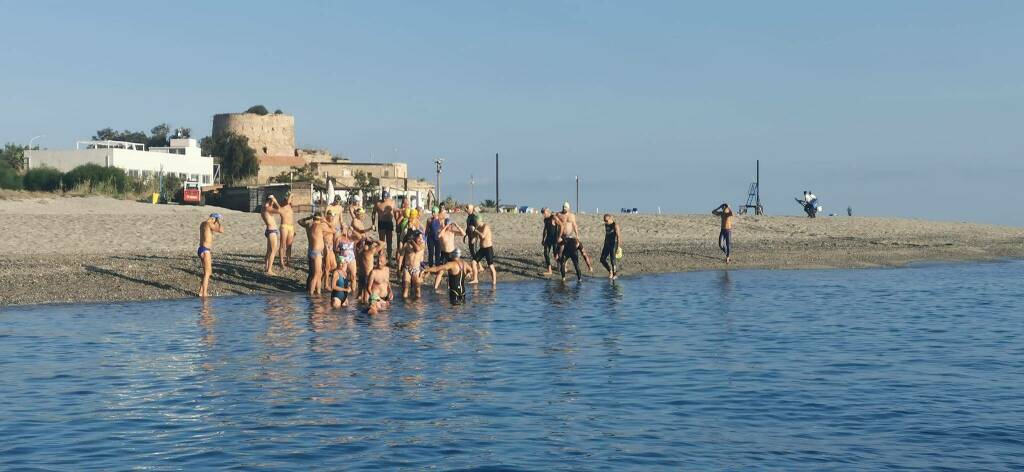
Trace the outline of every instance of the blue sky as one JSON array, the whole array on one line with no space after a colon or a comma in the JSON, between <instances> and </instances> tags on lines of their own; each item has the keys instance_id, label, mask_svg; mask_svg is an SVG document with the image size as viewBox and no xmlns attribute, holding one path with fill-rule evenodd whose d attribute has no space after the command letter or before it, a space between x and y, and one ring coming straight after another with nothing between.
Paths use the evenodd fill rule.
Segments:
<instances>
[{"instance_id":1,"label":"blue sky","mask_svg":"<svg viewBox=\"0 0 1024 472\"><path fill-rule=\"evenodd\" d=\"M583 209L637 207L645 211L705 212L723 201L743 201L756 158L762 161L762 196L769 214L799 214L792 197L809 188L821 197L827 211L844 211L849 204L857 214L1024 224L1022 137L1024 111L1024 3L1011 1L793 2L174 2L176 11L138 2L0 2L6 20L0 32L0 141L24 143L40 133L43 147L63 148L103 127L147 129L160 122L191 127L200 137L209 133L212 115L261 104L295 114L299 146L328 149L356 160L402 160L414 174L432 178L434 158L447 158L442 193L468 200L470 174L476 176L476 200L493 196L493 154L502 153L502 201L541 206L573 198L573 176L581 175Z\"/></svg>"}]
</instances>

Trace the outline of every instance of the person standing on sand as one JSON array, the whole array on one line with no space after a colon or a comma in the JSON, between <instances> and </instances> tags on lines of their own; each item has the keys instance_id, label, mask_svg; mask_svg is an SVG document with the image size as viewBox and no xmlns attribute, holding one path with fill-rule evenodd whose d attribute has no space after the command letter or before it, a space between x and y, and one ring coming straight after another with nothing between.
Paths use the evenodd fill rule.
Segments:
<instances>
[{"instance_id":1,"label":"person standing on sand","mask_svg":"<svg viewBox=\"0 0 1024 472\"><path fill-rule=\"evenodd\" d=\"M491 277L492 286L496 286L496 268L494 264L493 239L493 235L491 225L483 222L481 219L477 219L476 226L469 231L478 235L480 243L480 249L472 256L474 264L473 267L473 280L468 283L474 284L478 284L478 275L482 267L479 263L486 260Z\"/></svg>"},{"instance_id":2,"label":"person standing on sand","mask_svg":"<svg viewBox=\"0 0 1024 472\"><path fill-rule=\"evenodd\" d=\"M222 215L218 213L213 213L204 221L200 224L199 233L199 246L197 251L197 255L200 259L202 264L203 272L198 293L198 297L208 297L209 280L212 274L212 247L214 239L214 233L224 233L224 228L221 221Z\"/></svg>"},{"instance_id":3,"label":"person standing on sand","mask_svg":"<svg viewBox=\"0 0 1024 472\"><path fill-rule=\"evenodd\" d=\"M712 211L712 214L721 218L721 226L719 238L719 246L726 257L724 262L729 263L731 255L731 234L733 227L735 217L731 209L726 202Z\"/></svg>"},{"instance_id":4,"label":"person standing on sand","mask_svg":"<svg viewBox=\"0 0 1024 472\"><path fill-rule=\"evenodd\" d=\"M308 266L307 287L309 295L315 295L320 293L321 289L321 280L323 263L324 243L324 233L329 230L321 215L317 214L306 217L299 220L298 224L303 227L306 231L308 243Z\"/></svg>"},{"instance_id":5,"label":"person standing on sand","mask_svg":"<svg viewBox=\"0 0 1024 472\"><path fill-rule=\"evenodd\" d=\"M266 199L261 212L261 217L265 225L265 237L267 240L267 249L265 257L265 274L271 276L275 275L272 269L274 262L276 258L280 239L280 233L277 227L277 223L275 215L280 207L274 195L270 195Z\"/></svg>"},{"instance_id":6,"label":"person standing on sand","mask_svg":"<svg viewBox=\"0 0 1024 472\"><path fill-rule=\"evenodd\" d=\"M295 238L295 231L294 212L290 202L291 192L287 192L284 203L280 205L277 211L281 218L280 233L280 247L279 249L281 267L290 267L290 263L292 256L292 248Z\"/></svg>"},{"instance_id":7,"label":"person standing on sand","mask_svg":"<svg viewBox=\"0 0 1024 472\"><path fill-rule=\"evenodd\" d=\"M349 213L351 220L351 224L350 226L354 233L352 236L357 239L363 239L370 230L367 229L364 222L362 221L362 217L365 212L364 208L358 207L354 206L349 207Z\"/></svg>"},{"instance_id":8,"label":"person standing on sand","mask_svg":"<svg viewBox=\"0 0 1024 472\"><path fill-rule=\"evenodd\" d=\"M386 243L387 250L386 252L389 262L392 257L393 240L395 231L394 216L394 211L395 205L394 201L387 192L383 192L381 200L375 204L371 218L375 228L378 232L378 240Z\"/></svg>"},{"instance_id":9,"label":"person standing on sand","mask_svg":"<svg viewBox=\"0 0 1024 472\"><path fill-rule=\"evenodd\" d=\"M472 269L468 265L460 259L461 255L460 251L456 248L453 260L443 264L429 268L424 271L425 274L437 274L438 281L443 273L447 273L448 277L448 291L450 303L453 305L465 304L466 288L466 277Z\"/></svg>"},{"instance_id":10,"label":"person standing on sand","mask_svg":"<svg viewBox=\"0 0 1024 472\"><path fill-rule=\"evenodd\" d=\"M558 258L560 274L563 282L565 280L566 274L566 261L572 260L577 278L578 282L582 281L582 274L579 267L579 231L575 216L571 211L571 207L569 203L565 202L561 211L556 218L559 228L561 244Z\"/></svg>"},{"instance_id":11,"label":"person standing on sand","mask_svg":"<svg viewBox=\"0 0 1024 472\"><path fill-rule=\"evenodd\" d=\"M600 261L609 273L609 279L616 279L618 276L615 264L619 246L620 236L620 229L618 225L610 214L604 214L603 218L605 226L605 238Z\"/></svg>"},{"instance_id":12,"label":"person standing on sand","mask_svg":"<svg viewBox=\"0 0 1024 472\"><path fill-rule=\"evenodd\" d=\"M557 259L557 247L559 236L559 230L556 217L548 207L542 209L543 218L542 243L545 261L547 269L543 275L549 276L553 274L552 255Z\"/></svg>"}]
</instances>

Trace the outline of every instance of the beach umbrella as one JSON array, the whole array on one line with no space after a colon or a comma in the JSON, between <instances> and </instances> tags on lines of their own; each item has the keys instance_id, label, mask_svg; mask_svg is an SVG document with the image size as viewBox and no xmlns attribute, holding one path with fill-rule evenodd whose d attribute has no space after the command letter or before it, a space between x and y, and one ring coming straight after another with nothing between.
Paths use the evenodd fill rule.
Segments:
<instances>
[{"instance_id":1,"label":"beach umbrella","mask_svg":"<svg viewBox=\"0 0 1024 472\"><path fill-rule=\"evenodd\" d=\"M333 201L335 191L332 180L329 180L327 186L327 199L325 199L329 202Z\"/></svg>"}]
</instances>

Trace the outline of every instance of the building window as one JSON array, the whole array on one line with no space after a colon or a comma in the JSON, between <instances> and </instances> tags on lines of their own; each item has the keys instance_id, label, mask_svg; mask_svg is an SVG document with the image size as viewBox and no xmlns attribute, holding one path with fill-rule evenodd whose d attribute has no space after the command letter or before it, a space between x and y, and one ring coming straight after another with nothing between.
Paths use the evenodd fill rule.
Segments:
<instances>
[{"instance_id":1,"label":"building window","mask_svg":"<svg viewBox=\"0 0 1024 472\"><path fill-rule=\"evenodd\" d=\"M191 174L189 180L198 182L199 180L199 175L197 174Z\"/></svg>"},{"instance_id":2,"label":"building window","mask_svg":"<svg viewBox=\"0 0 1024 472\"><path fill-rule=\"evenodd\" d=\"M187 176L185 173L178 173L178 175L179 179L184 180L188 177Z\"/></svg>"},{"instance_id":3,"label":"building window","mask_svg":"<svg viewBox=\"0 0 1024 472\"><path fill-rule=\"evenodd\" d=\"M202 178L202 183L205 184L210 184L211 180L211 176L209 175L203 175Z\"/></svg>"}]
</instances>

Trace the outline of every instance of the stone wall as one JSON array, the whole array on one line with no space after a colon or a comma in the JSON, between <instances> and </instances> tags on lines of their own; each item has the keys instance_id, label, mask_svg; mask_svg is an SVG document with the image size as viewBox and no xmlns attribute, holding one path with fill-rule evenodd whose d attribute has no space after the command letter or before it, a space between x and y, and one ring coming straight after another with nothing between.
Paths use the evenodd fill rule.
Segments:
<instances>
[{"instance_id":1,"label":"stone wall","mask_svg":"<svg viewBox=\"0 0 1024 472\"><path fill-rule=\"evenodd\" d=\"M215 135L222 132L231 132L247 137L250 145L256 152L257 156L295 156L295 124L293 115L277 114L260 115L249 113L227 113L214 115L212 133Z\"/></svg>"}]
</instances>

